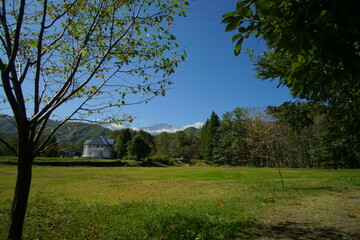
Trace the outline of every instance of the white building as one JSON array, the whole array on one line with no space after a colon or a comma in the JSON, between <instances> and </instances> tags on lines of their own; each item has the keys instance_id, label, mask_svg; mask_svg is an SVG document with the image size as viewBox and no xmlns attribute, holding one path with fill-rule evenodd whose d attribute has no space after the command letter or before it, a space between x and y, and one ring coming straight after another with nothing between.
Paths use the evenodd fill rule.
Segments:
<instances>
[{"instance_id":1,"label":"white building","mask_svg":"<svg viewBox=\"0 0 360 240\"><path fill-rule=\"evenodd\" d=\"M87 158L114 158L114 139L108 139L102 136L99 136L94 139L85 141L84 146L83 154L82 157Z\"/></svg>"}]
</instances>

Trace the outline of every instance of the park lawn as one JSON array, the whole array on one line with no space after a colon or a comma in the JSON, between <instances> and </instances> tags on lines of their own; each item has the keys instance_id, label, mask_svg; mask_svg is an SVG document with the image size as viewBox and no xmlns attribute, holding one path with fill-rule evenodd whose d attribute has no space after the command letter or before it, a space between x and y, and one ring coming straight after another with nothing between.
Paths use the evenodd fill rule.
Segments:
<instances>
[{"instance_id":1,"label":"park lawn","mask_svg":"<svg viewBox=\"0 0 360 240\"><path fill-rule=\"evenodd\" d=\"M356 239L359 230L355 226L360 226L360 170L288 169L282 170L286 188L282 188L277 171L271 168L219 167L200 166L182 167L155 167L151 168L131 167L54 167L33 166L33 180L24 232L24 239L240 239L270 239L279 237L283 238L285 234L314 234L302 236L306 238L331 235L336 239ZM8 224L8 216L15 182L16 166L0 165L0 239L4 238ZM301 226L288 224L289 220L295 223L305 223L307 227ZM316 212L318 221L313 220L312 212ZM347 224L345 231L340 229L342 224ZM333 222L334 216L339 216L339 221Z\"/></svg>"},{"instance_id":2,"label":"park lawn","mask_svg":"<svg viewBox=\"0 0 360 240\"><path fill-rule=\"evenodd\" d=\"M51 157L37 157L36 156L35 163L40 162L44 163L47 162L51 163L52 162L75 162L73 161L79 162L83 161L100 162L110 162L119 161L121 160L107 159L97 159L77 158L69 158ZM0 156L0 164L6 164L17 163L17 157L13 156Z\"/></svg>"}]
</instances>

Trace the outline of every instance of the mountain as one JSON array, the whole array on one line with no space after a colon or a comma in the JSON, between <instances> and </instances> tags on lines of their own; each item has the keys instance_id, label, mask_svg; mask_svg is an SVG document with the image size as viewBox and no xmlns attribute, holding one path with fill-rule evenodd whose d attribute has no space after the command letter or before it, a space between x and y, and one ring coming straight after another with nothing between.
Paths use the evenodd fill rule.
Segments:
<instances>
[{"instance_id":1,"label":"mountain","mask_svg":"<svg viewBox=\"0 0 360 240\"><path fill-rule=\"evenodd\" d=\"M161 123L163 124L156 124L148 127L144 127L140 128L140 129L150 133L150 134L155 135L162 133L160 132L165 132L172 133L183 130L183 128L167 124Z\"/></svg>"},{"instance_id":2,"label":"mountain","mask_svg":"<svg viewBox=\"0 0 360 240\"><path fill-rule=\"evenodd\" d=\"M55 133L55 137L59 140L65 137L68 137L63 141L68 142L74 142L82 140L92 139L100 135L107 136L112 132L111 130L101 126L93 124L88 124L76 122L71 122L66 124L62 127ZM11 122L4 118L0 118L0 135L6 138L16 135L16 128ZM49 131L54 128L60 123L57 121L49 120L46 130ZM13 119L10 116L9 119Z\"/></svg>"},{"instance_id":3,"label":"mountain","mask_svg":"<svg viewBox=\"0 0 360 240\"><path fill-rule=\"evenodd\" d=\"M162 132L174 133L178 131L183 131L187 129L189 129L189 131L194 132L201 128L204 124L202 122L198 122L193 124L184 126L181 127L163 123L159 124L152 125L147 127L132 127L131 125L127 124L120 125L112 124L108 124L102 125L105 127L112 130L118 130L126 128L130 128L137 131L142 130L148 132L153 135L157 135L161 133Z\"/></svg>"},{"instance_id":4,"label":"mountain","mask_svg":"<svg viewBox=\"0 0 360 240\"><path fill-rule=\"evenodd\" d=\"M92 139L100 135L106 136L110 135L112 131L121 129L126 128L130 128L136 130L136 131L143 130L153 135L157 135L163 132L173 133L179 131L189 131L194 132L202 127L203 123L199 122L181 127L163 123L161 124L157 124L146 127L142 127L138 128L132 126L128 124L119 125L111 124L103 124L102 126L94 124L89 124L78 122L71 122L66 124L62 127L55 133L55 137L59 140L65 137L67 137L63 142L76 142L82 140ZM16 128L11 122L4 118L0 118L0 134L3 138L7 138L16 135ZM47 130L50 131L56 127L60 122L53 120L49 120ZM13 119L11 116L9 119Z\"/></svg>"},{"instance_id":5,"label":"mountain","mask_svg":"<svg viewBox=\"0 0 360 240\"><path fill-rule=\"evenodd\" d=\"M187 132L193 133L197 132L199 129L194 127L188 127L182 131Z\"/></svg>"}]
</instances>

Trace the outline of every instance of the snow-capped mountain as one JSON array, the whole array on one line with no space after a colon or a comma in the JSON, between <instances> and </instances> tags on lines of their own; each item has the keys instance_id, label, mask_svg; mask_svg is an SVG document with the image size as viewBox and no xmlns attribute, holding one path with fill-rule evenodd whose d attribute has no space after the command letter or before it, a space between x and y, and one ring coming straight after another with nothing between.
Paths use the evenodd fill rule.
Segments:
<instances>
[{"instance_id":1,"label":"snow-capped mountain","mask_svg":"<svg viewBox=\"0 0 360 240\"><path fill-rule=\"evenodd\" d=\"M161 124L157 124L146 127L134 127L128 124L118 125L114 124L110 124L102 125L105 127L111 130L117 130L126 128L130 128L139 131L139 130L143 130L150 133L150 134L155 135L159 134L162 132L174 133L175 132L184 130L188 128L193 127L199 129L203 126L204 123L200 122L196 122L196 123L189 125L183 126L181 127L163 123Z\"/></svg>"}]
</instances>

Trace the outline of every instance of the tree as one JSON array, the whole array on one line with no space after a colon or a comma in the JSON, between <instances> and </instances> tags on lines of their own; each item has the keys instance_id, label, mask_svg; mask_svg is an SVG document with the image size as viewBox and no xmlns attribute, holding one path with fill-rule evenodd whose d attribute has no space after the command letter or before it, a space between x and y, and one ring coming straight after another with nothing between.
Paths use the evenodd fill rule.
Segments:
<instances>
[{"instance_id":1,"label":"tree","mask_svg":"<svg viewBox=\"0 0 360 240\"><path fill-rule=\"evenodd\" d=\"M118 156L117 157L121 159L122 158L127 155L127 148L128 144L132 139L133 135L135 135L135 131L130 129L131 128L124 128L126 129L117 130L113 132L109 137L115 139L115 150Z\"/></svg>"},{"instance_id":2,"label":"tree","mask_svg":"<svg viewBox=\"0 0 360 240\"><path fill-rule=\"evenodd\" d=\"M165 95L167 85L171 84L170 78L180 61L185 59L185 53L178 49L175 36L169 32L175 15L185 16L186 1L170 1L143 0L126 1L108 0L82 0L38 1L15 0L11 1L2 1L0 12L0 34L1 54L0 63L2 95L6 96L2 100L1 113L4 117L8 108L15 117L12 122L17 129L18 146L12 146L0 136L0 141L8 147L18 158L17 177L8 233L8 239L20 239L28 200L32 175L31 167L35 157L47 147L47 142L62 125L71 120L93 121L101 119L101 121L122 122L125 118L132 122L132 117L125 116L117 117L117 113L112 114L111 109L131 104L146 102L158 95ZM57 127L47 132L47 123L50 118L59 119Z\"/></svg>"},{"instance_id":3,"label":"tree","mask_svg":"<svg viewBox=\"0 0 360 240\"><path fill-rule=\"evenodd\" d=\"M238 31L233 37L235 43L235 55L239 55L243 41L253 35L264 40L268 47L267 51L258 56L254 56L252 51L248 51L255 64L259 79L279 79L279 85L287 86L294 97L298 97L309 101L326 105L325 112L337 126L337 129L345 129L341 132L337 131L340 137L341 155L346 155L352 166L360 165L360 156L358 151L360 144L360 127L358 121L360 117L360 32L358 27L360 23L360 18L358 14L360 6L356 0L343 1L339 0L310 0L306 1L278 0L265 1L261 0L240 0L237 4L236 10L224 15L223 22L227 24L226 31Z\"/></svg>"},{"instance_id":4,"label":"tree","mask_svg":"<svg viewBox=\"0 0 360 240\"><path fill-rule=\"evenodd\" d=\"M140 136L151 149L152 152L155 148L155 145L154 138L150 133L143 130L139 130L141 131L138 131L136 135Z\"/></svg>"},{"instance_id":5,"label":"tree","mask_svg":"<svg viewBox=\"0 0 360 240\"><path fill-rule=\"evenodd\" d=\"M217 131L220 125L220 120L218 116L213 112L212 113L210 119L207 120L204 125L201 131L200 142L200 154L202 158L206 160L213 161L214 154L214 150L217 144L218 140L218 135Z\"/></svg>"},{"instance_id":6,"label":"tree","mask_svg":"<svg viewBox=\"0 0 360 240\"><path fill-rule=\"evenodd\" d=\"M360 18L358 14L360 7L357 1L353 0L346 1L336 0L311 0L307 1L275 0L268 1L256 0L239 0L235 11L225 14L223 22L227 24L226 31L239 31L233 36L233 41L237 41L235 49L236 54L240 53L242 42L252 34L263 39L269 47L269 51L263 54L257 61L260 77L271 78L280 77L280 83L289 87L294 95L311 99L319 98L326 99L333 96L333 92L346 88L350 91L359 91L360 83L359 79L360 75L360 49L359 45L360 33L358 27L360 23Z\"/></svg>"},{"instance_id":7,"label":"tree","mask_svg":"<svg viewBox=\"0 0 360 240\"><path fill-rule=\"evenodd\" d=\"M174 133L163 132L158 135L154 137L155 146L155 154L158 156L164 156L172 158L176 158L183 157L188 160L192 159L197 157L198 147L198 136L193 132L189 130L182 131L178 131Z\"/></svg>"},{"instance_id":8,"label":"tree","mask_svg":"<svg viewBox=\"0 0 360 240\"><path fill-rule=\"evenodd\" d=\"M133 156L135 156L137 160L141 160L148 156L151 152L152 149L151 148L144 138L140 135L136 135L128 144L128 153Z\"/></svg>"},{"instance_id":9,"label":"tree","mask_svg":"<svg viewBox=\"0 0 360 240\"><path fill-rule=\"evenodd\" d=\"M278 129L278 133L283 139L281 143L287 166L294 167L303 167L324 166L336 168L341 167L357 168L358 164L356 160L359 156L358 148L359 144L356 138L357 133L356 122L352 120L343 123L344 116L340 116L344 113L337 108L333 109L333 104L327 105L309 102L286 102L278 107L268 107L268 111L276 120L276 124Z\"/></svg>"},{"instance_id":10,"label":"tree","mask_svg":"<svg viewBox=\"0 0 360 240\"><path fill-rule=\"evenodd\" d=\"M312 163L310 159L309 152L314 133L312 126L314 126L315 115L318 115L321 110L321 106L317 104L312 104L305 102L284 102L281 106L277 107L269 106L267 112L277 119L279 123L288 127L288 133L284 134L283 137L286 137L288 141L292 143L291 145L293 158L295 158L295 164L291 163L293 167L312 167Z\"/></svg>"},{"instance_id":11,"label":"tree","mask_svg":"<svg viewBox=\"0 0 360 240\"><path fill-rule=\"evenodd\" d=\"M248 113L246 109L240 108L236 108L232 111L223 113L223 118L218 129L219 137L218 143L216 148L217 162L224 164L237 165L241 165L248 162L248 148L246 140L248 132L247 127L249 121L248 117Z\"/></svg>"},{"instance_id":12,"label":"tree","mask_svg":"<svg viewBox=\"0 0 360 240\"><path fill-rule=\"evenodd\" d=\"M155 137L156 153L157 155L161 155L165 156L172 157L172 136L170 133L166 132L161 132L159 135L155 136Z\"/></svg>"}]
</instances>

